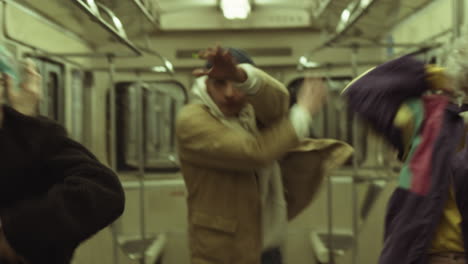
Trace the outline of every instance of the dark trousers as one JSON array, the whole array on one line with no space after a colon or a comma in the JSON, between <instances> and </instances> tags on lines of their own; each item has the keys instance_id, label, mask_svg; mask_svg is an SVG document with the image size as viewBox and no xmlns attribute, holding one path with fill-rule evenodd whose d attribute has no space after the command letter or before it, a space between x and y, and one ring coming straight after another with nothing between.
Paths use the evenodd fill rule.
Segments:
<instances>
[{"instance_id":1,"label":"dark trousers","mask_svg":"<svg viewBox=\"0 0 468 264\"><path fill-rule=\"evenodd\" d=\"M277 249L271 249L267 251L266 251L262 254L261 263L262 264L282 264L282 255L280 249L276 248Z\"/></svg>"}]
</instances>

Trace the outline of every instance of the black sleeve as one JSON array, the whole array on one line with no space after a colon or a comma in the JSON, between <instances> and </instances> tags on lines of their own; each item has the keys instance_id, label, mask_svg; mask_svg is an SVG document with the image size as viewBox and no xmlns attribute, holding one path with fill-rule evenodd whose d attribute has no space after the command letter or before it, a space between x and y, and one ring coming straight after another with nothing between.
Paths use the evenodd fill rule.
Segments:
<instances>
[{"instance_id":1,"label":"black sleeve","mask_svg":"<svg viewBox=\"0 0 468 264\"><path fill-rule=\"evenodd\" d=\"M88 150L78 143L68 138L64 129L55 124L49 126L47 139L42 143L45 143L42 162L39 176L51 182L51 186L45 194L20 201L1 213L0 217L5 235L11 245L17 252L33 263L43 263L39 259L70 253L70 257L74 250L79 244L110 224L122 214L124 209L125 198L122 186L118 178L114 172L99 162Z\"/></svg>"}]
</instances>

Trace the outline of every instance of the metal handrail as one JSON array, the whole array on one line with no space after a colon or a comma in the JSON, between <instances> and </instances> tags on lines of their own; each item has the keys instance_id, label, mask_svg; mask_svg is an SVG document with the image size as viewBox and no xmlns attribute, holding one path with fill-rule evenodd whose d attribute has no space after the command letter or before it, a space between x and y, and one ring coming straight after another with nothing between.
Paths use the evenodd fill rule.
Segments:
<instances>
[{"instance_id":1,"label":"metal handrail","mask_svg":"<svg viewBox=\"0 0 468 264\"><path fill-rule=\"evenodd\" d=\"M155 17L152 13L148 8L145 3L140 0L130 0L143 14L147 19L150 23L156 26L159 26L159 17Z\"/></svg>"},{"instance_id":2,"label":"metal handrail","mask_svg":"<svg viewBox=\"0 0 468 264\"><path fill-rule=\"evenodd\" d=\"M176 74L175 73L174 68L171 62L165 57L158 52L149 48L141 47L142 46L137 46L139 49L148 54L153 55L158 57L162 60L167 71L172 75Z\"/></svg>"},{"instance_id":3,"label":"metal handrail","mask_svg":"<svg viewBox=\"0 0 468 264\"><path fill-rule=\"evenodd\" d=\"M10 35L8 28L8 10L7 6L10 4L16 5L29 14L34 16L55 29L66 35L83 42L87 45L90 45L86 41L79 37L74 33L47 19L30 9L12 0L0 0L4 5L2 22L3 20L3 28L6 39L13 41L13 42L29 48L35 51L40 51L41 54L46 56L57 57L69 63L81 66L75 62L66 59L66 57L102 57L107 58L110 53L93 53L95 52L87 53L53 53L15 38ZM119 54L113 53L113 57L135 57L142 56L142 52L125 37L123 37L116 27L115 29L108 23L99 16L101 15L96 16L95 13L99 11L98 4L92 0L86 0L86 3L81 0L71 0L78 5L94 20L103 25L103 28L118 38L119 41L132 50L132 54ZM113 24L120 20L114 15ZM113 13L107 8L106 12L112 18L109 12ZM106 8L100 4L103 11Z\"/></svg>"},{"instance_id":4,"label":"metal handrail","mask_svg":"<svg viewBox=\"0 0 468 264\"><path fill-rule=\"evenodd\" d=\"M127 35L125 30L121 21L114 13L114 12L107 7L101 3L97 3L98 9L100 11L102 11L111 18L112 22L112 24L108 24L108 22L102 17L100 12L98 13L101 19L103 19L108 25L108 26L113 28L118 35L126 39L127 39Z\"/></svg>"},{"instance_id":5,"label":"metal handrail","mask_svg":"<svg viewBox=\"0 0 468 264\"><path fill-rule=\"evenodd\" d=\"M81 10L90 16L93 21L100 25L107 31L117 38L120 42L126 46L131 50L138 56L143 56L142 52L132 43L128 39L122 24L120 20L111 10L100 3L96 3L94 0L86 0L86 2L83 0L72 0ZM104 11L108 15L111 17L113 26L102 18L100 11Z\"/></svg>"},{"instance_id":6,"label":"metal handrail","mask_svg":"<svg viewBox=\"0 0 468 264\"><path fill-rule=\"evenodd\" d=\"M369 10L369 8L373 6L377 0L369 0L369 1L366 6L361 6L360 4L360 0L356 0L358 6L356 10L351 16L347 22L334 34L319 46L311 51L305 56L309 59L312 55L312 54L317 52L329 46L338 39L342 37L352 26L356 24L359 19Z\"/></svg>"}]
</instances>

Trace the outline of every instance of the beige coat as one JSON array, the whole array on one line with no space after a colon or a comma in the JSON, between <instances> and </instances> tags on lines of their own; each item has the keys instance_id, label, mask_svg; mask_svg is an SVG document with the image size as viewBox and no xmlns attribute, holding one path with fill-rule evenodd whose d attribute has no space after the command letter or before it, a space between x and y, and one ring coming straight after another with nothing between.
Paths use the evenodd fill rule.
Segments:
<instances>
[{"instance_id":1,"label":"beige coat","mask_svg":"<svg viewBox=\"0 0 468 264\"><path fill-rule=\"evenodd\" d=\"M289 94L284 86L262 71L256 69L260 77L260 91L248 101L254 106L257 120L264 127L259 135L255 136L230 129L213 116L203 104L189 104L182 109L178 117L176 129L179 152L183 174L188 192L189 243L192 264L260 264L262 247L260 195L255 170L270 164L273 160L280 160L286 199L288 206L288 218L292 219L308 206L327 172L343 164L352 154L352 148L345 143L331 139L299 141L288 117Z\"/></svg>"}]
</instances>

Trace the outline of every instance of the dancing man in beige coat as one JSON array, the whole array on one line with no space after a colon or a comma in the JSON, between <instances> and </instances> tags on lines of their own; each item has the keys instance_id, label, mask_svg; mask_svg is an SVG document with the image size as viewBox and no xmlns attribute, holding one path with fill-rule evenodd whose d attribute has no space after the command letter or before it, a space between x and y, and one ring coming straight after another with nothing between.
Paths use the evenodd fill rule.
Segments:
<instances>
[{"instance_id":1,"label":"dancing man in beige coat","mask_svg":"<svg viewBox=\"0 0 468 264\"><path fill-rule=\"evenodd\" d=\"M193 71L197 78L192 90L193 100L180 111L177 122L177 138L182 171L188 192L189 243L192 264L282 264L280 249L285 241L287 223L309 205L325 174L331 169L341 165L351 156L352 149L348 144L334 140L308 140L312 116L320 110L326 99L325 86L318 80L306 81L298 97L298 103L289 110L289 95L287 89L279 82L256 67L250 57L244 52L235 48L224 49L218 47L200 52L200 57L209 61L205 68Z\"/></svg>"}]
</instances>

